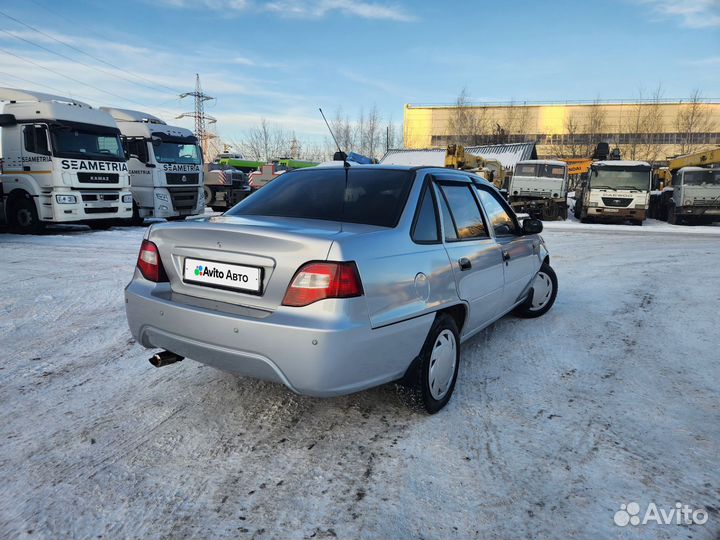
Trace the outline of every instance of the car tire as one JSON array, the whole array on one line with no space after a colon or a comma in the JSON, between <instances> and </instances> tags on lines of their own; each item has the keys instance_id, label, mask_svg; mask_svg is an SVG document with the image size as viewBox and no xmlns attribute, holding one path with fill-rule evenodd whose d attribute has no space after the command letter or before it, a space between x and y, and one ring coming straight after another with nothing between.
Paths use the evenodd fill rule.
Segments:
<instances>
[{"instance_id":1,"label":"car tire","mask_svg":"<svg viewBox=\"0 0 720 540\"><path fill-rule=\"evenodd\" d=\"M28 194L15 199L10 206L9 218L11 231L22 234L34 234L42 231L45 224L39 220L38 214L33 199Z\"/></svg>"},{"instance_id":2,"label":"car tire","mask_svg":"<svg viewBox=\"0 0 720 540\"><path fill-rule=\"evenodd\" d=\"M399 386L399 392L402 399L407 405L416 410L434 414L444 408L453 394L459 370L460 350L459 330L453 317L446 313L439 313L433 323L419 355L413 363L405 377Z\"/></svg>"},{"instance_id":3,"label":"car tire","mask_svg":"<svg viewBox=\"0 0 720 540\"><path fill-rule=\"evenodd\" d=\"M534 318L542 316L553 306L557 296L558 284L557 277L551 266L547 263L543 263L533 283L533 294L522 304L514 310L515 315L524 318Z\"/></svg>"}]
</instances>

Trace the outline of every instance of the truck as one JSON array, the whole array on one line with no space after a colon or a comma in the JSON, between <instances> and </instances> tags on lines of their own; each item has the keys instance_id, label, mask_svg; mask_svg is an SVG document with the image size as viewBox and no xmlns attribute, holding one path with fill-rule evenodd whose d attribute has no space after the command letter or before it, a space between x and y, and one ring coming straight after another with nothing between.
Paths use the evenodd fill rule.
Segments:
<instances>
[{"instance_id":1,"label":"truck","mask_svg":"<svg viewBox=\"0 0 720 540\"><path fill-rule=\"evenodd\" d=\"M6 101L0 118L2 157L2 171L0 175L0 222L21 233L37 233L50 223L83 223L95 228L105 228L132 217L132 197L126 160L118 128L114 119L105 112L75 99L32 91L0 87L0 101Z\"/></svg>"},{"instance_id":2,"label":"truck","mask_svg":"<svg viewBox=\"0 0 720 540\"><path fill-rule=\"evenodd\" d=\"M466 151L464 146L457 144L449 144L446 149L444 167L474 172L495 185L500 190L505 190L505 170L502 164L498 161L477 156Z\"/></svg>"},{"instance_id":3,"label":"truck","mask_svg":"<svg viewBox=\"0 0 720 540\"><path fill-rule=\"evenodd\" d=\"M225 164L222 161L206 164L204 168L205 176L205 184L204 188L206 205L216 211L222 212L230 208L239 202L251 193L251 188L249 182L248 175L244 172L229 165Z\"/></svg>"},{"instance_id":4,"label":"truck","mask_svg":"<svg viewBox=\"0 0 720 540\"><path fill-rule=\"evenodd\" d=\"M564 161L546 160L524 160L517 163L507 189L509 203L517 213L526 213L535 218L544 220L567 219L568 166Z\"/></svg>"},{"instance_id":5,"label":"truck","mask_svg":"<svg viewBox=\"0 0 720 540\"><path fill-rule=\"evenodd\" d=\"M657 190L652 193L650 199L650 216L667 221L672 224L709 224L720 220L720 147L713 149L689 154L669 160L667 167L658 170L656 174Z\"/></svg>"},{"instance_id":6,"label":"truck","mask_svg":"<svg viewBox=\"0 0 720 540\"><path fill-rule=\"evenodd\" d=\"M652 177L650 164L642 161L614 160L593 161L587 176L576 189L574 215L583 222L598 221L629 221L641 226L647 215Z\"/></svg>"},{"instance_id":7,"label":"truck","mask_svg":"<svg viewBox=\"0 0 720 540\"><path fill-rule=\"evenodd\" d=\"M140 111L107 107L99 108L110 115L117 123L128 159L128 165L133 202L132 221L139 226L147 218L183 219L187 216L204 213L205 197L203 178L203 156L197 139L190 130L181 127L171 126L156 116Z\"/></svg>"}]
</instances>

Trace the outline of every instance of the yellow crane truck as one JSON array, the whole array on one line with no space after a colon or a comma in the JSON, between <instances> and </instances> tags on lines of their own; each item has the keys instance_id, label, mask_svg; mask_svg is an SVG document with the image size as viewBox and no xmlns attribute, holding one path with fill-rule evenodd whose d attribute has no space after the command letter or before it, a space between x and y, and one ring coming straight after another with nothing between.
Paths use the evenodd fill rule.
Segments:
<instances>
[{"instance_id":1,"label":"yellow crane truck","mask_svg":"<svg viewBox=\"0 0 720 540\"><path fill-rule=\"evenodd\" d=\"M468 153L462 145L451 144L447 146L445 160L445 167L470 171L475 173L492 183L500 190L504 187L505 179L505 169L499 161L487 159Z\"/></svg>"},{"instance_id":2,"label":"yellow crane truck","mask_svg":"<svg viewBox=\"0 0 720 540\"><path fill-rule=\"evenodd\" d=\"M670 160L667 167L660 168L656 173L655 178L657 189L651 194L649 213L650 217L667 221L672 224L709 224L720 220L720 146L716 148L676 157Z\"/></svg>"}]
</instances>

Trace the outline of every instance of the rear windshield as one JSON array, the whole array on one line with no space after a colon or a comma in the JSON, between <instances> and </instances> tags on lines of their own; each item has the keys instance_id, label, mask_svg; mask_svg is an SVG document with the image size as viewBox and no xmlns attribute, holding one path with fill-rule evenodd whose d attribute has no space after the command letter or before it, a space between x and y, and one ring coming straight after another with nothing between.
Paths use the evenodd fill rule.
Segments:
<instances>
[{"instance_id":1,"label":"rear windshield","mask_svg":"<svg viewBox=\"0 0 720 540\"><path fill-rule=\"evenodd\" d=\"M414 172L383 169L350 169L347 173L347 189L345 170L341 167L323 167L285 173L231 209L227 214L236 216L251 215L315 219L391 227L396 226L405 204L414 176Z\"/></svg>"}]
</instances>

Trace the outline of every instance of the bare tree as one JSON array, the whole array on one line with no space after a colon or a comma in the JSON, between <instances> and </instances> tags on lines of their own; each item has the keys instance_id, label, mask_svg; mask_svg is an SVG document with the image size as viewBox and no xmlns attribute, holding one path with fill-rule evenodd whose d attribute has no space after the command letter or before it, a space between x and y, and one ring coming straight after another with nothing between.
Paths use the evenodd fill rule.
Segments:
<instances>
[{"instance_id":1,"label":"bare tree","mask_svg":"<svg viewBox=\"0 0 720 540\"><path fill-rule=\"evenodd\" d=\"M648 99L645 96L642 89L638 90L638 101L629 108L629 113L624 119L621 129L627 140L622 149L624 155L630 159L640 159L653 162L659 158L661 150L661 141L656 137L662 130L662 113L661 104L663 92L662 86L660 84Z\"/></svg>"},{"instance_id":2,"label":"bare tree","mask_svg":"<svg viewBox=\"0 0 720 540\"><path fill-rule=\"evenodd\" d=\"M676 122L676 127L679 138L678 142L680 154L685 154L702 149L703 143L700 135L712 131L714 124L711 117L709 108L703 99L700 90L695 90L686 103L681 105L678 111Z\"/></svg>"},{"instance_id":3,"label":"bare tree","mask_svg":"<svg viewBox=\"0 0 720 540\"><path fill-rule=\"evenodd\" d=\"M284 157L289 154L290 141L285 131L280 127L270 125L265 118L261 118L260 124L250 129L242 139L239 144L243 154L248 158L258 161L263 161L268 162L277 157Z\"/></svg>"},{"instance_id":4,"label":"bare tree","mask_svg":"<svg viewBox=\"0 0 720 540\"><path fill-rule=\"evenodd\" d=\"M448 136L448 143L453 142L466 145L474 145L481 144L485 135L489 132L487 108L485 107L472 106L469 94L466 88L463 88L457 98L449 119L448 126L449 131Z\"/></svg>"},{"instance_id":5,"label":"bare tree","mask_svg":"<svg viewBox=\"0 0 720 540\"><path fill-rule=\"evenodd\" d=\"M585 154L585 149L584 145L580 143L579 136L582 131L581 122L578 115L574 112L570 112L566 117L563 124L563 133L558 135L554 142L550 145L552 154L557 157L568 157L573 158L582 157L590 154Z\"/></svg>"},{"instance_id":6,"label":"bare tree","mask_svg":"<svg viewBox=\"0 0 720 540\"><path fill-rule=\"evenodd\" d=\"M585 142L582 146L583 156L591 156L597 144L600 140L607 130L606 121L607 123L607 115L605 109L597 98L592 105L588 105L584 129Z\"/></svg>"}]
</instances>

